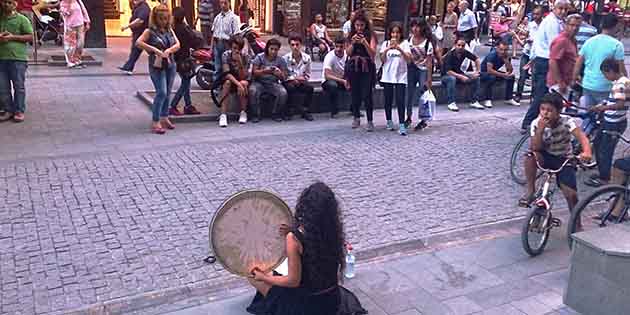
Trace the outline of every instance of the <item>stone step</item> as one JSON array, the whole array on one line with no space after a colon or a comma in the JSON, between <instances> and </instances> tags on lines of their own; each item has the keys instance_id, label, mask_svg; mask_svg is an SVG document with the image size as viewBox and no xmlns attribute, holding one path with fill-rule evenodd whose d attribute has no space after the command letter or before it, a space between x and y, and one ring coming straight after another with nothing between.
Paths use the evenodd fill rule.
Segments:
<instances>
[{"instance_id":1,"label":"stone step","mask_svg":"<svg viewBox=\"0 0 630 315\"><path fill-rule=\"evenodd\" d=\"M191 93L192 102L202 114L200 115L185 115L172 117L174 121L179 122L212 121L217 119L220 114L220 110L211 99L209 91L203 90L192 90ZM315 90L311 107L311 112L316 113L330 112L329 103L323 95L323 90L317 81L308 83L314 86ZM460 107L468 104L472 91L472 87L464 85L463 88L458 88L457 102ZM446 104L446 97L445 90L439 81L433 83L433 90L436 96L438 106ZM384 95L382 87L378 86L374 90L373 96L375 109L382 109L384 106ZM155 93L154 91L138 91L137 96L146 106L151 107ZM238 103L235 96L231 99L228 113L231 119L238 117L239 109ZM350 111L350 98L348 92L340 102L339 111ZM503 95L504 88L504 84L498 84L494 86L493 94L497 100ZM524 98L530 97L528 91L524 94ZM176 91L175 87L171 94L171 98ZM179 105L181 109L183 105L183 99ZM502 101L498 102L494 101L497 105L502 104Z\"/></svg>"}]
</instances>

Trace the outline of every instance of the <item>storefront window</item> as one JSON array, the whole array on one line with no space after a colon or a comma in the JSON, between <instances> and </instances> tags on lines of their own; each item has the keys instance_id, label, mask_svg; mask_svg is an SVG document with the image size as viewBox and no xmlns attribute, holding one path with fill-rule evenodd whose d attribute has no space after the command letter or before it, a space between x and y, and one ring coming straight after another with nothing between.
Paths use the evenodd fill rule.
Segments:
<instances>
[{"instance_id":1,"label":"storefront window","mask_svg":"<svg viewBox=\"0 0 630 315\"><path fill-rule=\"evenodd\" d=\"M387 0L355 0L355 9L363 8L367 13L372 20L373 25L376 30L384 30L386 26L387 6Z\"/></svg>"},{"instance_id":2,"label":"storefront window","mask_svg":"<svg viewBox=\"0 0 630 315\"><path fill-rule=\"evenodd\" d=\"M327 2L326 13L326 25L330 28L341 28L343 24L347 19L349 15L349 0L330 0Z\"/></svg>"}]
</instances>

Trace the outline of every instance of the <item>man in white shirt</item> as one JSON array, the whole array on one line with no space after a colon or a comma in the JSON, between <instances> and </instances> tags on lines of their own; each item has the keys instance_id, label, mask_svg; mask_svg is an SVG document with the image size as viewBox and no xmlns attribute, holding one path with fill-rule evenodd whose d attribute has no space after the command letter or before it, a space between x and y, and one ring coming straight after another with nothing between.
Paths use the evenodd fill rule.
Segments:
<instances>
[{"instance_id":1,"label":"man in white shirt","mask_svg":"<svg viewBox=\"0 0 630 315\"><path fill-rule=\"evenodd\" d=\"M347 57L345 50L345 45L346 41L344 37L337 37L334 41L334 49L326 54L323 64L323 76L325 81L323 82L322 86L324 93L328 97L331 107L331 118L335 118L339 110L339 99L342 93L348 91L350 86L348 82L344 77L344 70Z\"/></svg>"},{"instance_id":2,"label":"man in white shirt","mask_svg":"<svg viewBox=\"0 0 630 315\"><path fill-rule=\"evenodd\" d=\"M308 82L311 75L311 57L302 51L302 37L298 34L291 34L289 37L289 43L292 51L283 56L287 65L288 71L288 75L286 80L283 84L288 94L288 98L287 107L284 114L286 120L290 120L293 113L298 112L301 114L302 118L308 121L312 121L313 117L310 113L310 107L314 91L313 87ZM296 94L300 94L304 97L302 99L296 98ZM296 100L301 101L303 104L296 104ZM289 108L290 105L293 105L297 108Z\"/></svg>"},{"instance_id":3,"label":"man in white shirt","mask_svg":"<svg viewBox=\"0 0 630 315\"><path fill-rule=\"evenodd\" d=\"M546 77L549 70L549 58L551 42L558 36L563 29L564 21L568 12L569 4L569 0L555 0L553 11L543 19L536 32L533 36L533 40L531 53L532 63L532 101L527 113L524 118L522 124L522 130L527 132L531 123L539 114L539 108L542 97L548 92L548 88L546 84Z\"/></svg>"},{"instance_id":4,"label":"man in white shirt","mask_svg":"<svg viewBox=\"0 0 630 315\"><path fill-rule=\"evenodd\" d=\"M478 26L475 15L469 8L469 2L466 0L460 0L459 5L460 13L458 21L457 31L461 37L463 37L467 44L469 44L475 38L476 34L476 30Z\"/></svg>"},{"instance_id":5,"label":"man in white shirt","mask_svg":"<svg viewBox=\"0 0 630 315\"><path fill-rule=\"evenodd\" d=\"M239 31L240 25L240 21L238 16L230 10L230 5L229 0L221 0L219 1L221 12L215 16L212 26L213 48L213 52L215 69L222 69L222 63L221 58L224 52L229 47L228 43L233 34ZM221 72L216 70L215 75L215 79L218 79Z\"/></svg>"},{"instance_id":6,"label":"man in white shirt","mask_svg":"<svg viewBox=\"0 0 630 315\"><path fill-rule=\"evenodd\" d=\"M354 21L355 13L356 12L352 11L347 21L343 24L342 28L343 36L347 38L351 31L351 24L353 19Z\"/></svg>"}]
</instances>

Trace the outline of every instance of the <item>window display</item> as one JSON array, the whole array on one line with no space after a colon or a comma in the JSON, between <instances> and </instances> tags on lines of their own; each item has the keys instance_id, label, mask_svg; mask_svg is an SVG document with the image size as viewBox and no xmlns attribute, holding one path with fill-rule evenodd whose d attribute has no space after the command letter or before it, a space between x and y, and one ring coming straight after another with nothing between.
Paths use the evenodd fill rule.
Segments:
<instances>
[{"instance_id":1,"label":"window display","mask_svg":"<svg viewBox=\"0 0 630 315\"><path fill-rule=\"evenodd\" d=\"M341 28L343 24L347 19L349 15L349 0L328 0L326 8L326 20L325 24L330 28Z\"/></svg>"}]
</instances>

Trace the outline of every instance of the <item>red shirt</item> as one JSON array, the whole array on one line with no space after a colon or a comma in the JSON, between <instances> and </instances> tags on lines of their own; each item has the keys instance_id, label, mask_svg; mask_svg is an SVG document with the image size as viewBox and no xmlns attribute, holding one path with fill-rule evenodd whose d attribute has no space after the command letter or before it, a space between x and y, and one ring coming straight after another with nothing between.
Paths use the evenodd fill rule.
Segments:
<instances>
[{"instance_id":1,"label":"red shirt","mask_svg":"<svg viewBox=\"0 0 630 315\"><path fill-rule=\"evenodd\" d=\"M622 11L618 4L614 3L607 3L609 4L605 4L602 9L603 13L614 13L616 14L621 12Z\"/></svg>"},{"instance_id":2,"label":"red shirt","mask_svg":"<svg viewBox=\"0 0 630 315\"><path fill-rule=\"evenodd\" d=\"M17 11L30 11L32 10L33 2L32 0L17 0Z\"/></svg>"},{"instance_id":3,"label":"red shirt","mask_svg":"<svg viewBox=\"0 0 630 315\"><path fill-rule=\"evenodd\" d=\"M559 80L554 80L551 69L549 71L547 75L547 86L550 87L559 83L560 80L568 85L571 80L573 71L578 55L576 40L567 36L566 32L562 32L551 42L550 49L550 60L554 60L558 64L560 75Z\"/></svg>"}]
</instances>

